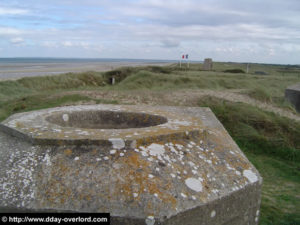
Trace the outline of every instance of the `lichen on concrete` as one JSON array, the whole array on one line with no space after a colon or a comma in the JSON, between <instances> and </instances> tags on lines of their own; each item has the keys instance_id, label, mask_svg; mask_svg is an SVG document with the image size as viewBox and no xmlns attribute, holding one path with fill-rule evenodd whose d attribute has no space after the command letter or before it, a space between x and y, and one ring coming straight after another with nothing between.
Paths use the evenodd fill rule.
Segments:
<instances>
[{"instance_id":1,"label":"lichen on concrete","mask_svg":"<svg viewBox=\"0 0 300 225\"><path fill-rule=\"evenodd\" d=\"M75 106L56 108L13 115L1 124L0 139L0 160L1 164L0 193L0 210L45 211L104 212L111 212L112 224L229 224L257 224L260 199L261 177L208 108L190 107L166 107L106 105L92 105L90 106ZM98 111L114 112L121 117L124 126L130 124L133 128L112 129L90 128L81 128L49 122L49 115L60 115L61 123L73 121L75 113L92 112L96 115L104 115ZM131 122L126 123L126 115L128 120L135 120L140 125L144 123L145 127L136 128ZM151 126L151 120L156 118L160 121ZM85 120L84 116L75 119Z\"/></svg>"}]
</instances>

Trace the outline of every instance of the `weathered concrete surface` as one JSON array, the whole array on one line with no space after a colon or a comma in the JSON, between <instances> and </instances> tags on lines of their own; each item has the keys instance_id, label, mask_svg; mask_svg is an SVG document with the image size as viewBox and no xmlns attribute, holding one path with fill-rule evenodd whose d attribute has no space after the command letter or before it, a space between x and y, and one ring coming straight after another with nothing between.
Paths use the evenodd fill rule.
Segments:
<instances>
[{"instance_id":1,"label":"weathered concrete surface","mask_svg":"<svg viewBox=\"0 0 300 225\"><path fill-rule=\"evenodd\" d=\"M293 85L286 88L285 93L285 97L289 102L290 100L291 104L295 106L296 111L300 113L300 83Z\"/></svg>"},{"instance_id":2,"label":"weathered concrete surface","mask_svg":"<svg viewBox=\"0 0 300 225\"><path fill-rule=\"evenodd\" d=\"M158 224L173 225L182 224L199 225L220 224L229 225L258 224L260 197L262 178L240 150L214 115L208 108L190 107L168 107L97 105L93 106L77 106L56 108L13 115L2 123L0 134L0 211L36 211L111 212L112 224ZM90 114L99 115L109 111L118 118L117 113L127 127L133 127L137 124L142 125L137 128L107 129L83 128L74 128L74 119L79 127L88 120L94 118ZM132 124L126 120L134 119L138 122ZM126 116L133 112L136 113L133 118ZM104 120L96 126L106 124ZM77 114L85 111L88 115Z\"/></svg>"}]
</instances>

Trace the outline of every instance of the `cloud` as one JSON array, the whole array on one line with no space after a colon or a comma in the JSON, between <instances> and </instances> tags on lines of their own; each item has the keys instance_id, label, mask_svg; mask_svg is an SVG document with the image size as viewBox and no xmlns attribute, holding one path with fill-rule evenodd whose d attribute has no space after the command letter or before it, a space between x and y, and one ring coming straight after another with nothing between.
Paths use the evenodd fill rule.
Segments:
<instances>
[{"instance_id":1,"label":"cloud","mask_svg":"<svg viewBox=\"0 0 300 225\"><path fill-rule=\"evenodd\" d=\"M21 30L10 27L1 27L0 25L0 35L6 36L9 35L18 35L22 33L22 32Z\"/></svg>"},{"instance_id":2,"label":"cloud","mask_svg":"<svg viewBox=\"0 0 300 225\"><path fill-rule=\"evenodd\" d=\"M61 43L63 44L62 45L66 47L71 47L75 45L71 42L69 41L65 41Z\"/></svg>"},{"instance_id":3,"label":"cloud","mask_svg":"<svg viewBox=\"0 0 300 225\"><path fill-rule=\"evenodd\" d=\"M29 13L29 10L14 8L12 8L0 7L0 16L13 15L25 15Z\"/></svg>"},{"instance_id":4,"label":"cloud","mask_svg":"<svg viewBox=\"0 0 300 225\"><path fill-rule=\"evenodd\" d=\"M79 51L80 57L121 57L160 58L173 59L182 52L188 52L192 58L201 60L209 56L219 60L246 61L262 60L266 62L278 62L285 61L290 63L299 61L300 55L300 13L300 7L299 0L238 0L205 0L201 1L195 0L178 1L174 0L119 0L111 1L85 0L83 5L82 1L60 0L42 1L28 0L1 0L0 7L0 39L3 35L5 40L18 43L17 37L21 37L28 43L36 43L36 45L26 46L29 51L22 51L27 53L34 52L36 56L38 52L54 54L50 56L62 56L71 55L75 57ZM0 46L8 52L4 42L0 42ZM95 51L96 47L101 45L101 51ZM21 51L21 47L17 45L16 50ZM64 52L58 49L64 47Z\"/></svg>"},{"instance_id":5,"label":"cloud","mask_svg":"<svg viewBox=\"0 0 300 225\"><path fill-rule=\"evenodd\" d=\"M54 49L52 48L57 48L58 46L59 45L55 42L48 41L44 41L41 43L39 44L43 47L50 48Z\"/></svg>"},{"instance_id":6,"label":"cloud","mask_svg":"<svg viewBox=\"0 0 300 225\"><path fill-rule=\"evenodd\" d=\"M180 46L180 42L177 40L165 39L167 40L162 40L162 46L167 48L171 48L178 47Z\"/></svg>"},{"instance_id":7,"label":"cloud","mask_svg":"<svg viewBox=\"0 0 300 225\"><path fill-rule=\"evenodd\" d=\"M18 45L23 43L24 42L23 38L19 37L14 38L10 39L10 42L13 44Z\"/></svg>"},{"instance_id":8,"label":"cloud","mask_svg":"<svg viewBox=\"0 0 300 225\"><path fill-rule=\"evenodd\" d=\"M67 47L74 47L89 48L90 46L90 44L86 42L78 41L80 42L68 41L64 41L63 43L62 41L62 46Z\"/></svg>"}]
</instances>

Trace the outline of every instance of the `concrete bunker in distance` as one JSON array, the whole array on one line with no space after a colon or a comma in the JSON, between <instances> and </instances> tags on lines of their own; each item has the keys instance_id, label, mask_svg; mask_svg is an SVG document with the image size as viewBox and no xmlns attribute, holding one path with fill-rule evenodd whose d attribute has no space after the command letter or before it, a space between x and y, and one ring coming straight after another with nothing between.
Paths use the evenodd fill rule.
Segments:
<instances>
[{"instance_id":1,"label":"concrete bunker in distance","mask_svg":"<svg viewBox=\"0 0 300 225\"><path fill-rule=\"evenodd\" d=\"M0 127L0 212L109 212L111 216L111 224L150 225L188 224L223 225L227 224L236 225L258 225L262 178L238 147L209 108L191 107L108 105L82 105L61 107L16 114L3 121Z\"/></svg>"},{"instance_id":2,"label":"concrete bunker in distance","mask_svg":"<svg viewBox=\"0 0 300 225\"><path fill-rule=\"evenodd\" d=\"M285 91L285 97L295 108L298 113L300 113L300 83L298 83L293 85L292 85L286 88Z\"/></svg>"}]
</instances>

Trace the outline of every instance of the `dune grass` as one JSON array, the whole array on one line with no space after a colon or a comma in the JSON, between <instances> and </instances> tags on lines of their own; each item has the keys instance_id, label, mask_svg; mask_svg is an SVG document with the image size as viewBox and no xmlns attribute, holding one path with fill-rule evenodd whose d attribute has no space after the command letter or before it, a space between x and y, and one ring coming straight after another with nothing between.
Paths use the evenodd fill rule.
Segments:
<instances>
[{"instance_id":1,"label":"dune grass","mask_svg":"<svg viewBox=\"0 0 300 225\"><path fill-rule=\"evenodd\" d=\"M242 103L234 103L211 97L206 97L199 100L199 106L205 106L210 107L238 144L246 151L250 151L255 154L260 154L271 155L276 158L296 162L300 162L300 124L286 118L278 116L273 113L263 111L253 106Z\"/></svg>"},{"instance_id":2,"label":"dune grass","mask_svg":"<svg viewBox=\"0 0 300 225\"><path fill-rule=\"evenodd\" d=\"M175 68L169 67L169 72L154 72L146 68L141 68L138 70L133 72L122 79L118 83L113 89L126 90L128 89L133 90L143 89L158 90L167 90L190 89L205 89L216 90L237 89L241 89L240 93L247 95L251 98L293 111L294 111L293 107L284 99L284 92L286 87L292 84L300 82L300 76L294 75L285 76L277 75L272 75L262 76L250 74L236 73L228 73L212 71L206 71L192 70L186 71L178 70Z\"/></svg>"},{"instance_id":3,"label":"dune grass","mask_svg":"<svg viewBox=\"0 0 300 225\"><path fill-rule=\"evenodd\" d=\"M115 101L107 100L95 100L88 97L76 94L72 95L64 95L64 91L79 90L84 90L102 87L106 85L108 82L103 73L88 71L90 72L78 73L70 73L52 76L34 77L28 77L13 81L4 81L0 82L0 122L13 113L28 111L32 110L52 107L79 102L93 101L95 103L115 103Z\"/></svg>"},{"instance_id":4,"label":"dune grass","mask_svg":"<svg viewBox=\"0 0 300 225\"><path fill-rule=\"evenodd\" d=\"M70 73L58 75L37 77L27 77L23 78L13 81L4 81L0 82L0 101L8 100L28 95L49 91L67 90L71 89L89 87L93 86L96 87L100 87L106 85L107 81L102 73L98 72L85 72L83 73Z\"/></svg>"}]
</instances>

